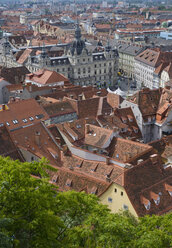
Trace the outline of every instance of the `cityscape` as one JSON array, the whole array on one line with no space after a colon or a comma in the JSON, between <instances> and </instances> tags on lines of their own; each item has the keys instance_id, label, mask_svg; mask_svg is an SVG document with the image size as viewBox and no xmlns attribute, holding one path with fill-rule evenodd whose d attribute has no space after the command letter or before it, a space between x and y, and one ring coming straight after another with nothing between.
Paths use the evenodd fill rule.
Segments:
<instances>
[{"instance_id":1,"label":"cityscape","mask_svg":"<svg viewBox=\"0 0 172 248\"><path fill-rule=\"evenodd\" d=\"M6 1L0 0L0 7L0 208L0 248L112 248L168 248L172 247L172 1L155 1L150 0L145 1L133 0L125 1L91 0L87 1L75 0L66 1L56 0L10 0Z\"/></svg>"}]
</instances>

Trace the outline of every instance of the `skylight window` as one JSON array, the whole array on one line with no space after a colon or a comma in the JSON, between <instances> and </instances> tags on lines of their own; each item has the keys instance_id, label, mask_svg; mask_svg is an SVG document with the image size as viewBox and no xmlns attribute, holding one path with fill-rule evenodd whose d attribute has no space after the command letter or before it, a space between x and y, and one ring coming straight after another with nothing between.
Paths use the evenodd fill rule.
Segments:
<instances>
[{"instance_id":1,"label":"skylight window","mask_svg":"<svg viewBox=\"0 0 172 248\"><path fill-rule=\"evenodd\" d=\"M40 119L44 117L44 115L42 114L38 114L40 115L36 115L36 119Z\"/></svg>"},{"instance_id":2,"label":"skylight window","mask_svg":"<svg viewBox=\"0 0 172 248\"><path fill-rule=\"evenodd\" d=\"M23 122L26 123L28 122L27 119L23 119Z\"/></svg>"},{"instance_id":3,"label":"skylight window","mask_svg":"<svg viewBox=\"0 0 172 248\"><path fill-rule=\"evenodd\" d=\"M18 120L16 119L14 120L13 121L14 124L18 124Z\"/></svg>"}]
</instances>

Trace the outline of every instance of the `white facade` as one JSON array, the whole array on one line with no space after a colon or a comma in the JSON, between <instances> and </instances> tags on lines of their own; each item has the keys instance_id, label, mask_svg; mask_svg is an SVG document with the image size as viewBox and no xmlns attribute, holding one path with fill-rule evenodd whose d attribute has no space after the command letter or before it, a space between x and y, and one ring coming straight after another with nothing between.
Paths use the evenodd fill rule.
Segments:
<instances>
[{"instance_id":1,"label":"white facade","mask_svg":"<svg viewBox=\"0 0 172 248\"><path fill-rule=\"evenodd\" d=\"M153 83L155 67L153 67L137 60L135 58L135 78L138 86L140 87L144 86L149 88L151 89L155 88Z\"/></svg>"}]
</instances>

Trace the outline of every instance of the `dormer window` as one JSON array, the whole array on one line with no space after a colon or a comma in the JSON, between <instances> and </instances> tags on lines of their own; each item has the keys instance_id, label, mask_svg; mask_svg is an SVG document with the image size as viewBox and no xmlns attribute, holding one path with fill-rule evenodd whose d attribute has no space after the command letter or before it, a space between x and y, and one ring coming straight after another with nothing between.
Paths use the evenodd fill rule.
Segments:
<instances>
[{"instance_id":1,"label":"dormer window","mask_svg":"<svg viewBox=\"0 0 172 248\"><path fill-rule=\"evenodd\" d=\"M138 128L134 128L134 132L137 133L138 133Z\"/></svg>"},{"instance_id":2,"label":"dormer window","mask_svg":"<svg viewBox=\"0 0 172 248\"><path fill-rule=\"evenodd\" d=\"M71 179L67 179L66 184L66 186L71 187L72 185L72 180Z\"/></svg>"},{"instance_id":3,"label":"dormer window","mask_svg":"<svg viewBox=\"0 0 172 248\"><path fill-rule=\"evenodd\" d=\"M122 117L122 122L126 124L127 123L127 119L124 117Z\"/></svg>"},{"instance_id":4,"label":"dormer window","mask_svg":"<svg viewBox=\"0 0 172 248\"><path fill-rule=\"evenodd\" d=\"M9 122L6 122L7 126L10 126Z\"/></svg>"},{"instance_id":5,"label":"dormer window","mask_svg":"<svg viewBox=\"0 0 172 248\"><path fill-rule=\"evenodd\" d=\"M18 120L16 119L14 120L13 121L14 124L18 124Z\"/></svg>"},{"instance_id":6,"label":"dormer window","mask_svg":"<svg viewBox=\"0 0 172 248\"><path fill-rule=\"evenodd\" d=\"M35 119L33 117L29 117L29 120L32 121Z\"/></svg>"},{"instance_id":7,"label":"dormer window","mask_svg":"<svg viewBox=\"0 0 172 248\"><path fill-rule=\"evenodd\" d=\"M96 186L91 189L91 194L96 194L97 192L97 187Z\"/></svg>"},{"instance_id":8,"label":"dormer window","mask_svg":"<svg viewBox=\"0 0 172 248\"><path fill-rule=\"evenodd\" d=\"M172 185L170 185L166 183L165 184L165 188L168 192L170 195L171 197L172 195Z\"/></svg>"},{"instance_id":9,"label":"dormer window","mask_svg":"<svg viewBox=\"0 0 172 248\"><path fill-rule=\"evenodd\" d=\"M147 204L144 204L144 205L146 209L146 210L150 210L151 204L149 200Z\"/></svg>"},{"instance_id":10,"label":"dormer window","mask_svg":"<svg viewBox=\"0 0 172 248\"><path fill-rule=\"evenodd\" d=\"M160 201L160 196L158 196L157 199L154 199L155 204L158 205L159 205Z\"/></svg>"},{"instance_id":11,"label":"dormer window","mask_svg":"<svg viewBox=\"0 0 172 248\"><path fill-rule=\"evenodd\" d=\"M150 210L151 204L149 200L143 196L141 196L141 202L144 206L146 209L146 210Z\"/></svg>"},{"instance_id":12,"label":"dormer window","mask_svg":"<svg viewBox=\"0 0 172 248\"><path fill-rule=\"evenodd\" d=\"M23 122L26 123L28 122L27 119L23 119Z\"/></svg>"}]
</instances>

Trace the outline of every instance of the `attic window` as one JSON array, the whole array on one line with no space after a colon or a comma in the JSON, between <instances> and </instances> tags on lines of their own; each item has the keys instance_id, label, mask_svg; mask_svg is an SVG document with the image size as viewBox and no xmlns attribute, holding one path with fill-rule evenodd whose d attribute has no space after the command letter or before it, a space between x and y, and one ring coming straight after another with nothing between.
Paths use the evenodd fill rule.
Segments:
<instances>
[{"instance_id":1,"label":"attic window","mask_svg":"<svg viewBox=\"0 0 172 248\"><path fill-rule=\"evenodd\" d=\"M78 164L77 163L76 167L81 168L82 167L82 163Z\"/></svg>"},{"instance_id":2,"label":"attic window","mask_svg":"<svg viewBox=\"0 0 172 248\"><path fill-rule=\"evenodd\" d=\"M76 125L77 128L81 128L81 125L79 124Z\"/></svg>"},{"instance_id":3,"label":"attic window","mask_svg":"<svg viewBox=\"0 0 172 248\"><path fill-rule=\"evenodd\" d=\"M32 121L35 119L33 117L29 117L29 120Z\"/></svg>"},{"instance_id":4,"label":"attic window","mask_svg":"<svg viewBox=\"0 0 172 248\"><path fill-rule=\"evenodd\" d=\"M38 114L40 115L36 115L36 119L40 119L44 117L44 115L42 114Z\"/></svg>"},{"instance_id":5,"label":"attic window","mask_svg":"<svg viewBox=\"0 0 172 248\"><path fill-rule=\"evenodd\" d=\"M147 204L144 204L144 205L146 209L146 210L150 210L151 204L149 200Z\"/></svg>"},{"instance_id":6,"label":"attic window","mask_svg":"<svg viewBox=\"0 0 172 248\"><path fill-rule=\"evenodd\" d=\"M124 210L128 210L128 206L124 204L123 203L123 208Z\"/></svg>"},{"instance_id":7,"label":"attic window","mask_svg":"<svg viewBox=\"0 0 172 248\"><path fill-rule=\"evenodd\" d=\"M119 154L116 154L116 158L119 158Z\"/></svg>"},{"instance_id":8,"label":"attic window","mask_svg":"<svg viewBox=\"0 0 172 248\"><path fill-rule=\"evenodd\" d=\"M96 186L91 189L91 194L96 194L97 192L97 187Z\"/></svg>"},{"instance_id":9,"label":"attic window","mask_svg":"<svg viewBox=\"0 0 172 248\"><path fill-rule=\"evenodd\" d=\"M138 133L138 129L136 128L134 128L134 132L137 133Z\"/></svg>"},{"instance_id":10,"label":"attic window","mask_svg":"<svg viewBox=\"0 0 172 248\"><path fill-rule=\"evenodd\" d=\"M54 175L52 179L52 181L53 183L57 183L58 177L58 175Z\"/></svg>"},{"instance_id":11,"label":"attic window","mask_svg":"<svg viewBox=\"0 0 172 248\"><path fill-rule=\"evenodd\" d=\"M9 122L6 122L7 126L10 126Z\"/></svg>"},{"instance_id":12,"label":"attic window","mask_svg":"<svg viewBox=\"0 0 172 248\"><path fill-rule=\"evenodd\" d=\"M168 191L170 195L171 197L172 195L172 191Z\"/></svg>"},{"instance_id":13,"label":"attic window","mask_svg":"<svg viewBox=\"0 0 172 248\"><path fill-rule=\"evenodd\" d=\"M17 124L18 122L18 120L16 119L12 121L14 122L12 123Z\"/></svg>"},{"instance_id":14,"label":"attic window","mask_svg":"<svg viewBox=\"0 0 172 248\"><path fill-rule=\"evenodd\" d=\"M154 199L155 204L158 205L159 205L160 201L160 196L158 196L157 199Z\"/></svg>"},{"instance_id":15,"label":"attic window","mask_svg":"<svg viewBox=\"0 0 172 248\"><path fill-rule=\"evenodd\" d=\"M26 123L28 122L27 119L23 119L23 122Z\"/></svg>"},{"instance_id":16,"label":"attic window","mask_svg":"<svg viewBox=\"0 0 172 248\"><path fill-rule=\"evenodd\" d=\"M115 187L114 192L117 193L117 188L116 189Z\"/></svg>"},{"instance_id":17,"label":"attic window","mask_svg":"<svg viewBox=\"0 0 172 248\"><path fill-rule=\"evenodd\" d=\"M66 187L67 186L71 187L72 185L72 180L71 179L67 179L66 183Z\"/></svg>"}]
</instances>

